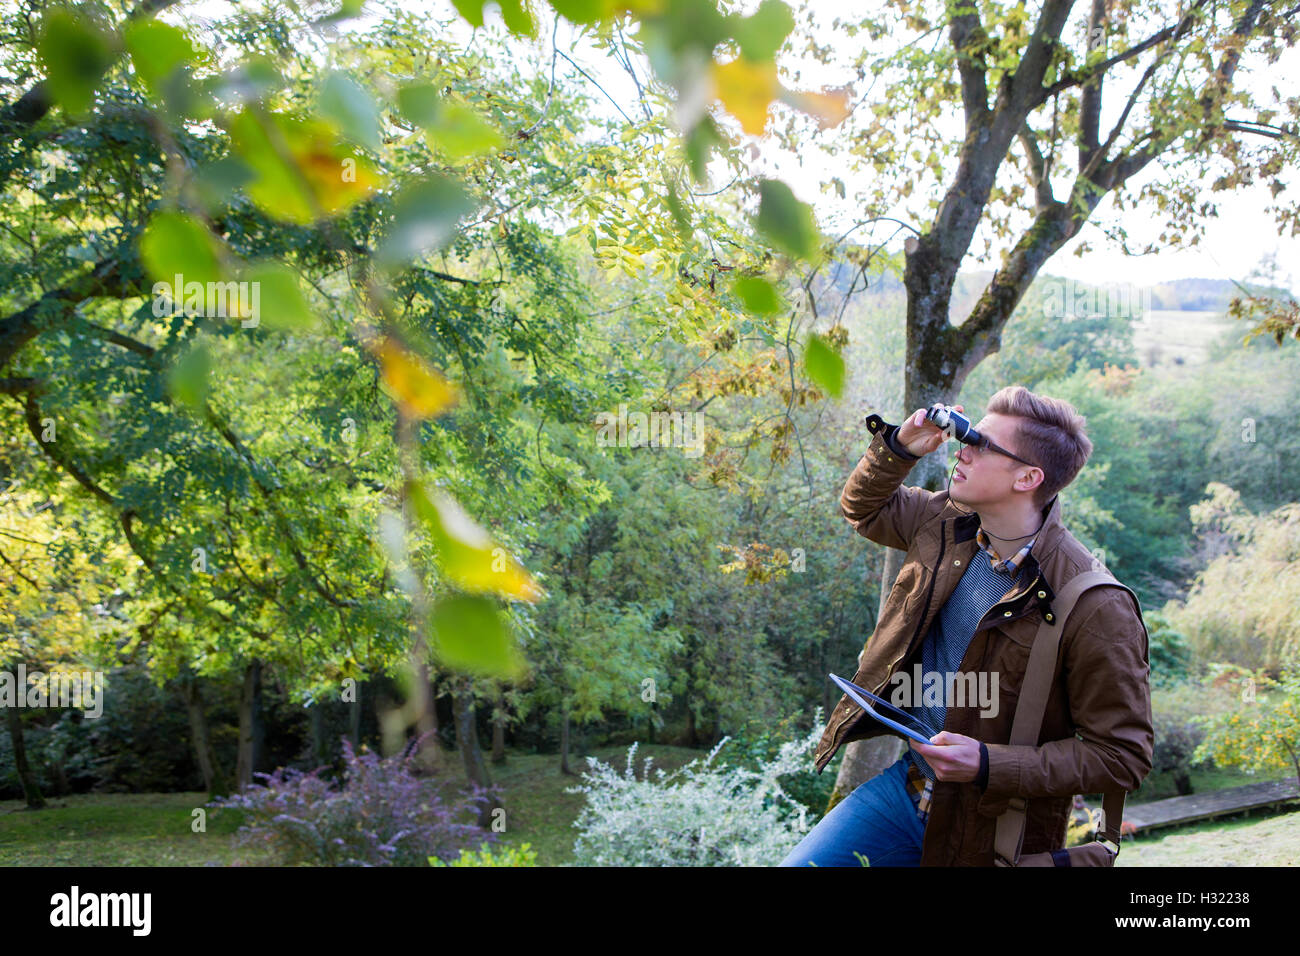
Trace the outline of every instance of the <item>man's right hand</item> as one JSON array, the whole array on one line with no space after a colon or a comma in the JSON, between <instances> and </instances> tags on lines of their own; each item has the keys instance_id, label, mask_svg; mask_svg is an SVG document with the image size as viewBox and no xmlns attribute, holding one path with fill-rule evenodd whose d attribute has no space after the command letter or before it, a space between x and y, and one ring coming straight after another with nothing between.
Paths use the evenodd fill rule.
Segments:
<instances>
[{"instance_id":1,"label":"man's right hand","mask_svg":"<svg viewBox=\"0 0 1300 956\"><path fill-rule=\"evenodd\" d=\"M920 457L932 452L942 445L949 437L945 431L926 418L927 409L923 408L913 413L899 428L895 439L908 453ZM954 405L955 410L964 411L963 405Z\"/></svg>"}]
</instances>

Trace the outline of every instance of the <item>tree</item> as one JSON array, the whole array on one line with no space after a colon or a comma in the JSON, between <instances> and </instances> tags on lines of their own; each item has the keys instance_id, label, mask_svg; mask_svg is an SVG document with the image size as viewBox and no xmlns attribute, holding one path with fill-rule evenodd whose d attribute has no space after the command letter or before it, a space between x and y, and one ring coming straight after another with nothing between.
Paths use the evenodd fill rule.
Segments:
<instances>
[{"instance_id":1,"label":"tree","mask_svg":"<svg viewBox=\"0 0 1300 956\"><path fill-rule=\"evenodd\" d=\"M642 277L647 254L670 312L659 333L681 343L705 337L710 323L745 321L744 303L770 298L767 246L696 193L714 157L736 169L741 148L704 110L691 116L684 143L669 126L667 108L715 83L752 125L743 90L753 70L771 80L773 54L792 25L784 5L770 2L750 18L694 2L636 12L640 43L623 37L624 14L563 4L598 48L620 45L627 64L649 47L661 79L641 84L638 120L602 121L584 93L556 80L558 18L553 22L549 75L514 56L511 40L539 35L532 12L507 10L508 38L486 29L473 52L459 47L435 24L393 5L360 31L337 32L361 4L268 6L191 24L170 0L143 0L123 18L111 3L61 4L6 11L3 181L7 190L0 370L4 425L25 427L51 481L70 476L147 572L131 604L142 652L159 680L183 673L242 682L240 784L257 769L259 682L273 673L305 700L321 700L367 674L429 666L517 679L520 651L498 603L538 601L540 586L518 561L539 508L587 486L546 426L581 424L622 383L597 369L577 382L567 373L583 343L578 321L588 300L560 231L582 232L599 263ZM811 254L811 216L779 182L763 181L758 226L776 246ZM799 98L771 82L767 92L825 114L840 101ZM427 720L432 701L421 678L415 720ZM469 23L483 26L481 3L457 6ZM755 321L770 342L775 325L767 311ZM727 281L733 271L749 280L740 298Z\"/></svg>"},{"instance_id":2,"label":"tree","mask_svg":"<svg viewBox=\"0 0 1300 956\"><path fill-rule=\"evenodd\" d=\"M1282 169L1295 161L1300 100L1282 103L1285 118L1234 82L1242 57L1274 59L1295 40L1288 3L1257 0L1219 5L1197 0L1185 8L1148 10L1130 2L1047 0L1034 18L1026 7L993 2L959 5L919 0L863 17L836 19L834 26L868 39L855 63L861 77L876 75L863 103L825 148L841 150L846 135L857 166L878 172L857 200L861 223L897 220L908 196L939 196L917 213L906 244L907 333L903 411L952 400L977 364L1000 347L1003 327L1045 262L1080 232L1106 197L1114 195L1117 209L1149 199L1168 221L1159 243L1196 243L1214 207L1200 200L1202 178L1225 162L1230 171L1212 181L1212 190L1227 190L1259 178L1280 189ZM996 241L1007 240L999 267L963 322L950 314L956 275L983 229L985 256ZM846 760L835 798L851 791L882 763L871 758ZM941 480L942 455L933 454L916 466L916 484L936 490ZM1102 124L1103 96L1116 90L1123 105L1109 131ZM950 136L942 117L953 102L962 103L962 127ZM884 748L887 760L897 754L894 740L850 743L855 752ZM1274 210L1280 224L1295 223L1298 207L1283 202ZM891 554L881 592L887 594L901 559ZM1140 185L1140 174L1158 162L1165 175ZM929 54L920 44L943 37ZM1123 244L1127 234L1118 226L1111 232ZM1263 145L1245 145L1257 133Z\"/></svg>"},{"instance_id":3,"label":"tree","mask_svg":"<svg viewBox=\"0 0 1300 956\"><path fill-rule=\"evenodd\" d=\"M1193 760L1213 759L1219 766L1234 766L1250 772L1292 768L1300 784L1300 674L1292 665L1277 682L1264 675L1249 679L1240 706L1232 713L1194 718L1206 726L1206 735L1193 754Z\"/></svg>"},{"instance_id":4,"label":"tree","mask_svg":"<svg viewBox=\"0 0 1300 956\"><path fill-rule=\"evenodd\" d=\"M91 557L97 530L63 516L66 486L54 498L24 486L25 471L6 446L0 450L0 478L7 486L0 494L0 660L0 668L7 686L0 700L21 786L29 809L41 809L46 805L34 770L29 764L24 740L23 715L43 713L24 709L35 699L53 708L70 702L63 695L74 687L78 697L69 703L88 709L104 705L103 672L86 687L86 677L98 671L124 624L115 612L124 591L120 585L133 586L121 546L104 548L98 561Z\"/></svg>"},{"instance_id":5,"label":"tree","mask_svg":"<svg viewBox=\"0 0 1300 956\"><path fill-rule=\"evenodd\" d=\"M1187 637L1198 659L1222 661L1278 675L1291 655L1300 649L1300 626L1294 612L1300 597L1300 503L1289 503L1266 515L1253 515L1242 506L1240 495L1221 482L1210 482L1204 500L1192 508L1193 523L1204 544L1207 563L1195 579L1185 601L1166 605L1165 614Z\"/></svg>"}]
</instances>

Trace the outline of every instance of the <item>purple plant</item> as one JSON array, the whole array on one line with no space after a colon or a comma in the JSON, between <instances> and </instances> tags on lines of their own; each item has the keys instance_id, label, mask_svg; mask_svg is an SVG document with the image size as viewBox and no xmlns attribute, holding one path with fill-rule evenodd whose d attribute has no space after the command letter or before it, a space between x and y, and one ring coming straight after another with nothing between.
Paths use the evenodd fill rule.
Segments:
<instances>
[{"instance_id":1,"label":"purple plant","mask_svg":"<svg viewBox=\"0 0 1300 956\"><path fill-rule=\"evenodd\" d=\"M236 836L240 846L265 848L279 855L284 863L336 866L428 866L428 856L454 860L462 849L475 849L496 842L498 835L473 823L484 801L492 799L494 790L473 784L449 796L446 784L411 772L419 740L412 741L403 752L385 759L371 751L357 755L345 737L342 748L346 767L343 785L337 788L319 777L322 767L307 773L283 767L270 774L255 774L266 782L235 795L212 801L210 807L240 809L246 817Z\"/></svg>"}]
</instances>

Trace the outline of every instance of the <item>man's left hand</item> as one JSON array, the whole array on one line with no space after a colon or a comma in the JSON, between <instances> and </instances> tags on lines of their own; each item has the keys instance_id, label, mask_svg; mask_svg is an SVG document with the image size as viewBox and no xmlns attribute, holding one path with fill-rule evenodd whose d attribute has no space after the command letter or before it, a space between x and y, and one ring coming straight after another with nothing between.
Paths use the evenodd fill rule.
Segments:
<instances>
[{"instance_id":1,"label":"man's left hand","mask_svg":"<svg viewBox=\"0 0 1300 956\"><path fill-rule=\"evenodd\" d=\"M930 745L923 745L909 739L909 745L922 755L933 770L938 780L949 782L970 782L976 780L980 767L980 742L967 736L944 731L934 736Z\"/></svg>"}]
</instances>

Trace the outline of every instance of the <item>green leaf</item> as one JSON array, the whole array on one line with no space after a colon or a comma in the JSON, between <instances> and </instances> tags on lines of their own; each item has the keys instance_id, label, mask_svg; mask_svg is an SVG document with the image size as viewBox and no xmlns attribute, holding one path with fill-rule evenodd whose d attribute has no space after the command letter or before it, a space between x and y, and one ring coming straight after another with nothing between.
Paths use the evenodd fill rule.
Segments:
<instances>
[{"instance_id":1,"label":"green leaf","mask_svg":"<svg viewBox=\"0 0 1300 956\"><path fill-rule=\"evenodd\" d=\"M425 82L406 84L398 89L398 106L401 113L414 124L423 128L436 124L441 103L441 98L434 84Z\"/></svg>"},{"instance_id":2,"label":"green leaf","mask_svg":"<svg viewBox=\"0 0 1300 956\"><path fill-rule=\"evenodd\" d=\"M774 285L762 277L741 277L736 279L732 286L732 291L740 300L745 311L761 317L769 317L779 314L784 307L781 297Z\"/></svg>"},{"instance_id":3,"label":"green leaf","mask_svg":"<svg viewBox=\"0 0 1300 956\"><path fill-rule=\"evenodd\" d=\"M331 23L349 19L359 16L362 10L365 0L341 0L339 9L335 12L323 18L320 22L325 23Z\"/></svg>"},{"instance_id":4,"label":"green leaf","mask_svg":"<svg viewBox=\"0 0 1300 956\"><path fill-rule=\"evenodd\" d=\"M214 238L199 221L188 215L173 211L163 211L155 214L141 235L140 242L141 257L149 275L155 282L172 283L177 275L184 283L195 282L203 283L220 281L221 274Z\"/></svg>"},{"instance_id":5,"label":"green leaf","mask_svg":"<svg viewBox=\"0 0 1300 956\"><path fill-rule=\"evenodd\" d=\"M279 262L269 261L255 264L242 272L240 278L251 284L254 306L252 317L256 321L248 327L254 327L259 323L273 329L296 331L316 328L318 321L303 292L296 275L291 269Z\"/></svg>"},{"instance_id":6,"label":"green leaf","mask_svg":"<svg viewBox=\"0 0 1300 956\"><path fill-rule=\"evenodd\" d=\"M397 267L442 246L454 236L456 222L476 206L459 182L434 173L424 180L403 190L394 200L394 222L387 236L375 253L375 260L384 267Z\"/></svg>"},{"instance_id":7,"label":"green leaf","mask_svg":"<svg viewBox=\"0 0 1300 956\"><path fill-rule=\"evenodd\" d=\"M344 72L333 72L326 79L321 90L318 105L321 114L335 123L346 137L377 151L381 144L378 110L372 97L358 82Z\"/></svg>"},{"instance_id":8,"label":"green leaf","mask_svg":"<svg viewBox=\"0 0 1300 956\"><path fill-rule=\"evenodd\" d=\"M504 138L498 130L473 111L457 103L444 101L431 83L417 83L402 87L398 93L398 105L401 112L412 122L425 129L430 148L441 153L448 159L453 161L498 149L505 144Z\"/></svg>"},{"instance_id":9,"label":"green leaf","mask_svg":"<svg viewBox=\"0 0 1300 956\"><path fill-rule=\"evenodd\" d=\"M230 120L231 139L236 153L255 175L246 188L247 195L269 215L305 225L317 219L316 210L328 215L356 205L384 181L374 164L339 142L333 128L313 120L303 120L276 113L265 115L276 141L271 139L262 117L252 109L242 111Z\"/></svg>"},{"instance_id":10,"label":"green leaf","mask_svg":"<svg viewBox=\"0 0 1300 956\"><path fill-rule=\"evenodd\" d=\"M407 484L407 494L413 510L434 543L439 568L458 588L475 593L493 593L513 599L534 602L543 596L540 586L506 549L496 546L486 531L469 517L453 499L442 495L430 496L421 484L413 482Z\"/></svg>"},{"instance_id":11,"label":"green leaf","mask_svg":"<svg viewBox=\"0 0 1300 956\"><path fill-rule=\"evenodd\" d=\"M550 4L557 13L574 23L587 24L594 24L609 19L614 12L612 0L550 0Z\"/></svg>"},{"instance_id":12,"label":"green leaf","mask_svg":"<svg viewBox=\"0 0 1300 956\"><path fill-rule=\"evenodd\" d=\"M451 161L482 154L500 148L506 142L498 130L467 108L454 103L446 103L440 111L437 122L426 130L431 147L439 150Z\"/></svg>"},{"instance_id":13,"label":"green leaf","mask_svg":"<svg viewBox=\"0 0 1300 956\"><path fill-rule=\"evenodd\" d=\"M683 240L688 242L693 231L689 214L682 201L676 186L673 182L667 182L666 201L679 234Z\"/></svg>"},{"instance_id":14,"label":"green leaf","mask_svg":"<svg viewBox=\"0 0 1300 956\"><path fill-rule=\"evenodd\" d=\"M707 174L707 165L715 148L724 144L711 117L705 115L692 129L686 138L685 149L690 170L694 181L698 184L705 182Z\"/></svg>"},{"instance_id":15,"label":"green leaf","mask_svg":"<svg viewBox=\"0 0 1300 956\"><path fill-rule=\"evenodd\" d=\"M435 654L444 665L466 672L515 679L523 674L524 661L506 620L490 598L465 595L452 595L439 599L430 612L430 628Z\"/></svg>"},{"instance_id":16,"label":"green leaf","mask_svg":"<svg viewBox=\"0 0 1300 956\"><path fill-rule=\"evenodd\" d=\"M798 259L811 260L817 256L819 235L812 209L795 197L789 186L782 182L768 179L760 182L760 208L755 224L759 232L778 249Z\"/></svg>"},{"instance_id":17,"label":"green leaf","mask_svg":"<svg viewBox=\"0 0 1300 956\"><path fill-rule=\"evenodd\" d=\"M193 45L191 39L179 28L154 19L133 21L126 29L125 40L135 70L155 98L161 96L165 80L176 70L193 63Z\"/></svg>"},{"instance_id":18,"label":"green leaf","mask_svg":"<svg viewBox=\"0 0 1300 956\"><path fill-rule=\"evenodd\" d=\"M209 378L211 363L209 352L203 344L196 344L178 360L169 372L168 383L170 393L175 400L199 410L203 409L209 390Z\"/></svg>"},{"instance_id":19,"label":"green leaf","mask_svg":"<svg viewBox=\"0 0 1300 956\"><path fill-rule=\"evenodd\" d=\"M220 75L208 77L201 84L210 95L219 99L246 103L264 101L274 92L285 85L285 80L272 60L265 56L255 55L242 61L234 68Z\"/></svg>"},{"instance_id":20,"label":"green leaf","mask_svg":"<svg viewBox=\"0 0 1300 956\"><path fill-rule=\"evenodd\" d=\"M780 0L764 0L751 17L736 20L733 25L733 32L740 45L742 54L748 59L757 62L772 60L794 27L794 18L788 6Z\"/></svg>"},{"instance_id":21,"label":"green leaf","mask_svg":"<svg viewBox=\"0 0 1300 956\"><path fill-rule=\"evenodd\" d=\"M804 356L805 371L809 379L833 397L838 398L842 395L845 375L845 364L843 358L819 334L811 333L806 341Z\"/></svg>"},{"instance_id":22,"label":"green leaf","mask_svg":"<svg viewBox=\"0 0 1300 956\"><path fill-rule=\"evenodd\" d=\"M536 37L536 27L526 0L498 0L501 14L506 26L512 33L532 38Z\"/></svg>"},{"instance_id":23,"label":"green leaf","mask_svg":"<svg viewBox=\"0 0 1300 956\"><path fill-rule=\"evenodd\" d=\"M44 17L42 33L37 45L37 52L45 71L48 88L54 100L73 116L84 114L93 101L94 90L103 74L112 63L116 53L114 38L94 25L87 19L58 9Z\"/></svg>"},{"instance_id":24,"label":"green leaf","mask_svg":"<svg viewBox=\"0 0 1300 956\"><path fill-rule=\"evenodd\" d=\"M229 205L230 198L254 177L253 172L243 163L233 156L225 156L197 168L192 181L205 207L212 213Z\"/></svg>"},{"instance_id":25,"label":"green leaf","mask_svg":"<svg viewBox=\"0 0 1300 956\"><path fill-rule=\"evenodd\" d=\"M484 23L483 9L485 4L485 0L452 0L453 5L463 18L474 27L482 27Z\"/></svg>"}]
</instances>

